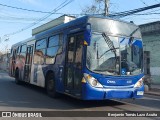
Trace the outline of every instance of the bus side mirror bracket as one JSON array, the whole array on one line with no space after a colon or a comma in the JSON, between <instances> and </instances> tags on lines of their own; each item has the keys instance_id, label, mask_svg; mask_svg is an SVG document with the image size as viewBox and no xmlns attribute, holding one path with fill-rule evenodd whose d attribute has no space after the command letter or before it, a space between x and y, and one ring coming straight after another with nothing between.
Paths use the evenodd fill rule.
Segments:
<instances>
[{"instance_id":1,"label":"bus side mirror bracket","mask_svg":"<svg viewBox=\"0 0 160 120\"><path fill-rule=\"evenodd\" d=\"M90 46L88 45L90 45L91 37L91 25L92 24L88 23L87 22L84 34L84 45Z\"/></svg>"}]
</instances>

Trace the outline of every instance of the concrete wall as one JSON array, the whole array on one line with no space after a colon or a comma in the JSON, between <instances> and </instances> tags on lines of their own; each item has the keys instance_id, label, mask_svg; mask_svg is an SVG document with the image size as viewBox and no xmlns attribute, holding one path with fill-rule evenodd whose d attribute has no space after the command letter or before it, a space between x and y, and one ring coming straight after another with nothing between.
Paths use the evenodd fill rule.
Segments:
<instances>
[{"instance_id":1,"label":"concrete wall","mask_svg":"<svg viewBox=\"0 0 160 120\"><path fill-rule=\"evenodd\" d=\"M151 75L153 79L153 81L152 82L156 84L160 84L160 30L158 30L156 26L155 31L153 26L152 24L152 28L150 33L149 29L147 32L144 32L143 30L142 35L144 47L144 51L150 51L150 69ZM150 27L146 27L147 29Z\"/></svg>"}]
</instances>

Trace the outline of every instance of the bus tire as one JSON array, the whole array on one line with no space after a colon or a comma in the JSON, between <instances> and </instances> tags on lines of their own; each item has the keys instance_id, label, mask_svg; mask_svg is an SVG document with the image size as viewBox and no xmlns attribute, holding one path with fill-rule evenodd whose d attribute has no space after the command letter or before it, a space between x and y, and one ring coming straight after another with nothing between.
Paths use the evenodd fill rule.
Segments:
<instances>
[{"instance_id":1,"label":"bus tire","mask_svg":"<svg viewBox=\"0 0 160 120\"><path fill-rule=\"evenodd\" d=\"M16 69L15 74L15 83L17 84L21 84L21 82L19 78L19 71L20 70Z\"/></svg>"},{"instance_id":2,"label":"bus tire","mask_svg":"<svg viewBox=\"0 0 160 120\"><path fill-rule=\"evenodd\" d=\"M53 98L57 98L58 97L58 93L56 91L55 85L54 74L53 73L49 73L51 74L47 75L46 84L46 88L48 96L52 97Z\"/></svg>"}]
</instances>

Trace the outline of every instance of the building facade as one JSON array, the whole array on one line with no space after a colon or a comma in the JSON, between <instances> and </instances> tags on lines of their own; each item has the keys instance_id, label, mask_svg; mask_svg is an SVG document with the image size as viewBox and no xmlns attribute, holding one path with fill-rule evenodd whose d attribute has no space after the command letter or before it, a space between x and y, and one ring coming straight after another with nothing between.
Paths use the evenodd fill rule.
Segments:
<instances>
[{"instance_id":1,"label":"building facade","mask_svg":"<svg viewBox=\"0 0 160 120\"><path fill-rule=\"evenodd\" d=\"M149 64L150 68L149 69L149 74L151 75L152 79L152 83L156 84L160 84L160 21L156 21L156 22L149 23L141 25L140 26L141 31L143 40L144 47L144 51L149 54L147 55L149 58L145 64ZM146 55L145 56L146 58Z\"/></svg>"},{"instance_id":2,"label":"building facade","mask_svg":"<svg viewBox=\"0 0 160 120\"><path fill-rule=\"evenodd\" d=\"M0 70L3 70L8 71L9 63L9 55L11 54L8 53L6 54L0 54Z\"/></svg>"}]
</instances>

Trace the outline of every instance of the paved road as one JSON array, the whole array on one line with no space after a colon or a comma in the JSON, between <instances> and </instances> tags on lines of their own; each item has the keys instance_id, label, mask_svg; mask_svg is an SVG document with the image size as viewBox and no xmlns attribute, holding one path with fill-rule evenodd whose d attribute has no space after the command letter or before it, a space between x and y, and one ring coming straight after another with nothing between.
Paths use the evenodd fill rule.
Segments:
<instances>
[{"instance_id":1,"label":"paved road","mask_svg":"<svg viewBox=\"0 0 160 120\"><path fill-rule=\"evenodd\" d=\"M0 73L0 111L59 111L63 110L72 111L160 111L160 97L158 96L145 96L144 98L133 101L134 100L115 100L95 101L83 101L72 98L64 95L62 96L58 99L54 99L47 96L44 89L34 86L25 84L21 85L16 85L13 78L11 78L5 73ZM139 119L157 119L155 118L142 118L142 117ZM94 119L99 120L104 119L102 118L96 118ZM80 119L82 118L74 118L74 120ZM62 118L55 118L58 119L64 119ZM91 119L92 120L92 118L88 118L86 119ZM50 119L52 118L47 118Z\"/></svg>"},{"instance_id":2,"label":"paved road","mask_svg":"<svg viewBox=\"0 0 160 120\"><path fill-rule=\"evenodd\" d=\"M149 94L145 95L144 96L144 97L140 99L132 100L127 99L129 100L121 100L127 102L128 103L135 104L148 107L155 109L158 109L160 112L160 96L148 95Z\"/></svg>"}]
</instances>

